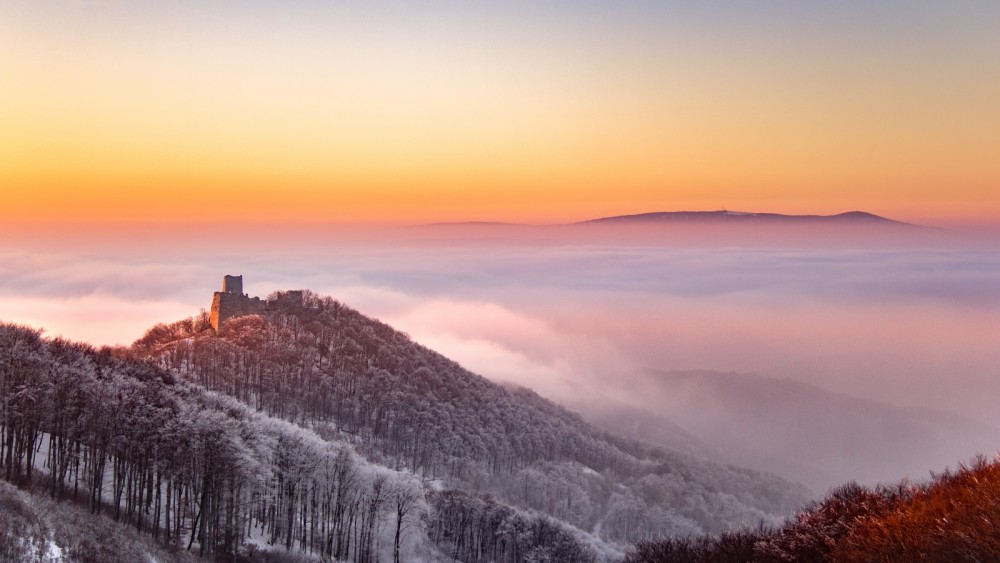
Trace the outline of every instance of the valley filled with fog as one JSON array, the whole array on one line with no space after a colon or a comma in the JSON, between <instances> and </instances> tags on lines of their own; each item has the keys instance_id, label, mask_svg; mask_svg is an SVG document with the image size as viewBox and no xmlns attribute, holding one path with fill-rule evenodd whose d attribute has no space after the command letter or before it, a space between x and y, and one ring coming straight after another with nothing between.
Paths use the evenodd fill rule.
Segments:
<instances>
[{"instance_id":1,"label":"valley filled with fog","mask_svg":"<svg viewBox=\"0 0 1000 563\"><path fill-rule=\"evenodd\" d=\"M573 236L534 231L528 234L460 228L445 235L413 227L380 234L318 230L289 252L266 231L245 231L223 250L211 244L190 246L191 232L164 246L156 257L138 255L124 242L85 242L72 259L56 245L41 246L31 255L0 250L0 306L4 319L46 328L47 333L98 344L129 344L154 324L190 316L207 307L222 273L244 274L248 294L265 296L273 290L305 288L337 299L408 334L418 342L495 381L528 387L613 431L713 460L765 470L807 485L817 494L848 480L872 483L909 477L917 481L980 452L992 456L1000 420L994 404L1000 390L1000 253L983 244L966 244L959 237L884 245L862 238L815 245L802 238L679 242L677 238Z\"/></svg>"}]
</instances>

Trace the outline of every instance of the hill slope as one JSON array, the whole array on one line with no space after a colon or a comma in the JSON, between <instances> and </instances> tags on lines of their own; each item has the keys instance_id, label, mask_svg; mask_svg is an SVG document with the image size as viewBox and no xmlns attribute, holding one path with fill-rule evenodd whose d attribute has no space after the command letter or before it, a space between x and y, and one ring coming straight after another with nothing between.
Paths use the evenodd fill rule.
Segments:
<instances>
[{"instance_id":1,"label":"hill slope","mask_svg":"<svg viewBox=\"0 0 1000 563\"><path fill-rule=\"evenodd\" d=\"M1000 561L1000 460L988 462L981 458L969 466L963 466L957 472L941 474L928 484L914 485L904 481L895 486L869 489L852 483L836 489L825 499L799 514L795 520L775 530L747 531L723 535L715 539L678 540L644 544L628 557L627 563L705 563L727 561L774 563L788 561L840 562L933 561Z\"/></svg>"},{"instance_id":2,"label":"hill slope","mask_svg":"<svg viewBox=\"0 0 1000 563\"><path fill-rule=\"evenodd\" d=\"M312 426L319 434L349 438L369 459L445 482L451 488L486 491L509 503L543 512L611 540L629 542L657 536L719 531L744 524L780 520L805 500L805 490L771 475L709 462L676 451L660 450L598 430L570 412L525 389L508 389L474 374L380 322L370 319L330 298L306 293L306 307L275 309L260 317L243 317L229 322L222 337L216 337L202 317L156 327L134 345L134 351L190 380L228 394L270 414Z\"/></svg>"},{"instance_id":3,"label":"hill slope","mask_svg":"<svg viewBox=\"0 0 1000 563\"><path fill-rule=\"evenodd\" d=\"M184 550L168 549L124 523L116 523L109 518L94 517L84 508L54 501L44 496L29 494L4 481L0 482L0 561L14 562L45 561L98 561L106 563L132 563L138 561L157 561L167 563L188 563L201 560L195 555Z\"/></svg>"},{"instance_id":4,"label":"hill slope","mask_svg":"<svg viewBox=\"0 0 1000 563\"><path fill-rule=\"evenodd\" d=\"M86 345L42 338L37 330L0 323L0 476L5 481L61 502L57 503L0 487L0 557L13 560L51 560L44 554L61 552L65 561L144 560L143 553L165 560L187 560L193 554L216 560L287 561L441 561L443 550L464 561L519 561L527 555L539 560L597 563L618 560L617 550L560 521L458 491L431 492L415 475L372 464L357 454L349 444L258 412L237 400L181 380L165 370L120 350L94 349ZM146 535L135 539L115 527L129 526ZM116 536L96 544L95 535Z\"/></svg>"}]
</instances>

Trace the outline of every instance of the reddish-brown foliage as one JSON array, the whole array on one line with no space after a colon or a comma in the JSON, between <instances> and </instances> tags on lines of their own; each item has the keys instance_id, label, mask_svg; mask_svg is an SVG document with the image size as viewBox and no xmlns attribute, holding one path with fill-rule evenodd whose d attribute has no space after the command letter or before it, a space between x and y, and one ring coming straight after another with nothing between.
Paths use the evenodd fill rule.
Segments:
<instances>
[{"instance_id":1,"label":"reddish-brown foliage","mask_svg":"<svg viewBox=\"0 0 1000 563\"><path fill-rule=\"evenodd\" d=\"M930 483L915 485L905 481L893 487L866 488L852 483L834 490L826 499L801 513L792 521L778 529L741 533L739 545L734 547L732 534L713 539L677 540L642 545L627 558L628 563L663 563L675 561L722 561L731 560L769 562L779 561L812 562L840 561L861 562L931 561L935 562L984 561L1000 561L1000 457L990 462L982 458L936 477ZM753 545L753 556L746 556L747 544Z\"/></svg>"}]
</instances>

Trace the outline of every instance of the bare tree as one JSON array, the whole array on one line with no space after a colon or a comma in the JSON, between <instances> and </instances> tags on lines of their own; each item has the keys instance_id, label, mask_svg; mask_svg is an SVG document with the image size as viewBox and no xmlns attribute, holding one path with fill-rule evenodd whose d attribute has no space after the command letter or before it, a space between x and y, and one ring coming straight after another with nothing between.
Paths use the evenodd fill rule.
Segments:
<instances>
[{"instance_id":1,"label":"bare tree","mask_svg":"<svg viewBox=\"0 0 1000 563\"><path fill-rule=\"evenodd\" d=\"M400 544L403 531L414 523L416 519L413 517L414 509L418 508L424 496L419 483L412 479L396 484L390 494L391 503L395 510L396 522L394 535L393 562L400 563Z\"/></svg>"}]
</instances>

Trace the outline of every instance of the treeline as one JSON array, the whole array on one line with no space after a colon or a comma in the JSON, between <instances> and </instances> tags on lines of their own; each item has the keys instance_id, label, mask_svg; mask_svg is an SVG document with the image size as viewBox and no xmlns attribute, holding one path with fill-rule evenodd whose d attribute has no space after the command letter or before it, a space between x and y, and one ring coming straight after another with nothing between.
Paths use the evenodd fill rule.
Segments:
<instances>
[{"instance_id":1,"label":"treeline","mask_svg":"<svg viewBox=\"0 0 1000 563\"><path fill-rule=\"evenodd\" d=\"M471 563L569 562L580 563L593 563L599 560L597 547L588 545L582 532L544 515L526 513L497 502L489 496L481 497L458 491L447 491L433 494L429 498L433 509L428 532L434 541L450 559ZM601 561L608 556L602 553Z\"/></svg>"},{"instance_id":2,"label":"treeline","mask_svg":"<svg viewBox=\"0 0 1000 563\"><path fill-rule=\"evenodd\" d=\"M24 487L40 488L53 498L85 503L93 515L104 514L148 533L165 544L223 559L233 559L249 542L255 546L278 546L328 558L361 562L375 561L380 550L398 560L406 529L420 523L426 508L421 484L412 477L368 464L347 446L320 439L315 433L264 415L234 400L176 380L172 374L150 363L58 339L44 340L35 329L0 323L0 471L5 480Z\"/></svg>"},{"instance_id":3,"label":"treeline","mask_svg":"<svg viewBox=\"0 0 1000 563\"><path fill-rule=\"evenodd\" d=\"M379 321L371 319L330 298L305 292L304 308L274 308L265 315L230 319L218 338L204 315L153 328L132 346L133 351L194 382L232 396L271 415L312 425L324 435L348 437L368 459L430 478L444 478L451 486L489 492L503 501L550 514L586 530L598 529L605 539L632 542L673 535L722 531L745 522L778 522L804 504L808 492L776 477L708 462L687 455L662 451L600 431L569 411L525 389L508 389L470 372Z\"/></svg>"},{"instance_id":4,"label":"treeline","mask_svg":"<svg viewBox=\"0 0 1000 563\"><path fill-rule=\"evenodd\" d=\"M626 559L627 563L785 562L789 561L838 562L934 561L961 562L1000 561L1000 458L989 461L979 458L969 465L961 465L957 471L947 471L924 484L916 485L905 481L894 486L881 486L873 489L851 483L834 490L826 498L800 513L796 518L780 528L749 530L724 534L714 538L678 539L640 544Z\"/></svg>"}]
</instances>

